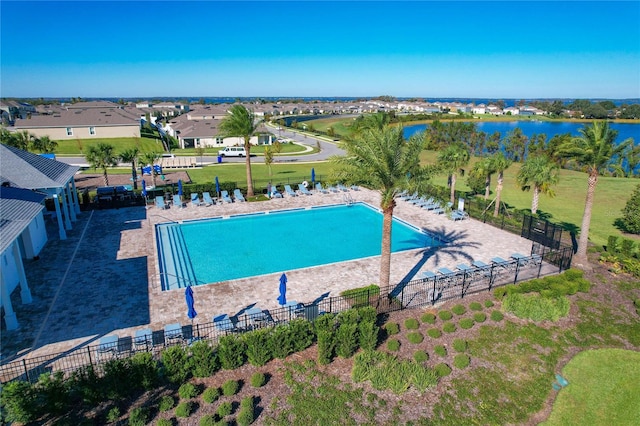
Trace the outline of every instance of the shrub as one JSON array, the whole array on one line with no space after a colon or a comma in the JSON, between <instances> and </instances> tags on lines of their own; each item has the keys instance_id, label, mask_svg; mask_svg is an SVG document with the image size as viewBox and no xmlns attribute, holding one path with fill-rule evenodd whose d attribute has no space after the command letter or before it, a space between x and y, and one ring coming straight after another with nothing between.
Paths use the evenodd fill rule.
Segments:
<instances>
[{"instance_id":1,"label":"shrub","mask_svg":"<svg viewBox=\"0 0 640 426\"><path fill-rule=\"evenodd\" d=\"M130 359L109 359L104 365L104 375L101 382L103 386L104 395L110 399L119 399L124 398L130 394L137 388L138 384L133 382L133 381Z\"/></svg>"},{"instance_id":2,"label":"shrub","mask_svg":"<svg viewBox=\"0 0 640 426\"><path fill-rule=\"evenodd\" d=\"M294 352L294 342L292 334L292 327L289 325L279 325L273 329L269 336L269 340L268 344L272 357L275 358L283 359Z\"/></svg>"},{"instance_id":3,"label":"shrub","mask_svg":"<svg viewBox=\"0 0 640 426\"><path fill-rule=\"evenodd\" d=\"M162 418L164 419L160 419L156 422L156 426L173 426L173 424L172 420Z\"/></svg>"},{"instance_id":4,"label":"shrub","mask_svg":"<svg viewBox=\"0 0 640 426\"><path fill-rule=\"evenodd\" d=\"M423 323L434 324L435 324L436 318L436 316L432 313L426 313L421 316L421 320Z\"/></svg>"},{"instance_id":5,"label":"shrub","mask_svg":"<svg viewBox=\"0 0 640 426\"><path fill-rule=\"evenodd\" d=\"M239 388L239 384L237 381L233 380L228 380L222 384L222 391L223 395L227 396L231 396L236 394L238 392Z\"/></svg>"},{"instance_id":6,"label":"shrub","mask_svg":"<svg viewBox=\"0 0 640 426\"><path fill-rule=\"evenodd\" d=\"M203 393L202 398L206 403L210 404L214 402L219 398L220 394L220 389L216 387L211 387L206 389Z\"/></svg>"},{"instance_id":7,"label":"shrub","mask_svg":"<svg viewBox=\"0 0 640 426\"><path fill-rule=\"evenodd\" d=\"M405 320L405 327L410 330L414 330L419 328L419 323L416 319L412 318L408 318L410 319Z\"/></svg>"},{"instance_id":8,"label":"shrub","mask_svg":"<svg viewBox=\"0 0 640 426\"><path fill-rule=\"evenodd\" d=\"M157 387L158 379L158 362L153 358L153 354L149 352L141 352L131 356L131 365L132 381L139 384L144 390L151 390Z\"/></svg>"},{"instance_id":9,"label":"shrub","mask_svg":"<svg viewBox=\"0 0 640 426\"><path fill-rule=\"evenodd\" d=\"M226 401L221 403L218 407L217 412L216 412L219 417L224 417L231 414L232 412L232 403L228 401Z\"/></svg>"},{"instance_id":10,"label":"shrub","mask_svg":"<svg viewBox=\"0 0 640 426\"><path fill-rule=\"evenodd\" d=\"M381 352L375 351L360 352L355 357L352 372L353 380L358 383L366 380L370 382L373 388L379 390L384 390L389 389L397 394L403 393L411 387L416 388L420 393L428 388L437 384L437 377L435 373L428 368L416 362L405 360L398 360L395 356Z\"/></svg>"},{"instance_id":11,"label":"shrub","mask_svg":"<svg viewBox=\"0 0 640 426\"><path fill-rule=\"evenodd\" d=\"M443 310L438 313L438 317L442 320L445 321L450 320L453 316L451 312L449 311Z\"/></svg>"},{"instance_id":12,"label":"shrub","mask_svg":"<svg viewBox=\"0 0 640 426\"><path fill-rule=\"evenodd\" d=\"M468 329L472 328L474 324L474 320L470 318L464 318L460 320L459 324L462 329Z\"/></svg>"},{"instance_id":13,"label":"shrub","mask_svg":"<svg viewBox=\"0 0 640 426\"><path fill-rule=\"evenodd\" d=\"M257 388L262 387L266 382L266 378L265 374L260 372L257 372L252 375L250 379L250 383L252 387Z\"/></svg>"},{"instance_id":14,"label":"shrub","mask_svg":"<svg viewBox=\"0 0 640 426\"><path fill-rule=\"evenodd\" d=\"M463 305L459 304L457 304L451 309L453 313L454 313L459 316L460 315L462 315L466 313L466 309Z\"/></svg>"},{"instance_id":15,"label":"shrub","mask_svg":"<svg viewBox=\"0 0 640 426\"><path fill-rule=\"evenodd\" d=\"M441 345L438 345L434 347L434 352L438 355L442 357L444 357L447 355L447 351L445 347Z\"/></svg>"},{"instance_id":16,"label":"shrub","mask_svg":"<svg viewBox=\"0 0 640 426\"><path fill-rule=\"evenodd\" d=\"M619 237L614 235L610 235L608 238L607 242L606 251L614 254L619 252Z\"/></svg>"},{"instance_id":17,"label":"shrub","mask_svg":"<svg viewBox=\"0 0 640 426\"><path fill-rule=\"evenodd\" d=\"M466 340L458 338L453 340L453 348L458 352L462 352L466 351L468 345Z\"/></svg>"},{"instance_id":18,"label":"shrub","mask_svg":"<svg viewBox=\"0 0 640 426\"><path fill-rule=\"evenodd\" d=\"M335 336L333 331L323 330L318 330L317 333L318 361L319 364L324 365L329 364L334 357L336 342Z\"/></svg>"},{"instance_id":19,"label":"shrub","mask_svg":"<svg viewBox=\"0 0 640 426\"><path fill-rule=\"evenodd\" d=\"M272 331L270 328L264 328L249 332L244 334L243 338L245 344L247 359L250 364L254 366L263 366L272 359L271 346L269 345L270 339L270 335Z\"/></svg>"},{"instance_id":20,"label":"shrub","mask_svg":"<svg viewBox=\"0 0 640 426\"><path fill-rule=\"evenodd\" d=\"M388 335L394 335L399 333L400 329L398 324L396 323L386 323L384 327Z\"/></svg>"},{"instance_id":21,"label":"shrub","mask_svg":"<svg viewBox=\"0 0 640 426\"><path fill-rule=\"evenodd\" d=\"M473 320L477 323L481 323L486 321L486 314L483 312L475 312L473 316Z\"/></svg>"},{"instance_id":22,"label":"shrub","mask_svg":"<svg viewBox=\"0 0 640 426\"><path fill-rule=\"evenodd\" d=\"M439 329L433 328L432 328L427 331L427 333L428 335L433 338L437 338L441 337L442 333Z\"/></svg>"},{"instance_id":23,"label":"shrub","mask_svg":"<svg viewBox=\"0 0 640 426\"><path fill-rule=\"evenodd\" d=\"M316 335L312 323L304 319L293 319L288 326L291 339L293 343L293 352L299 352L311 346L315 339Z\"/></svg>"},{"instance_id":24,"label":"shrub","mask_svg":"<svg viewBox=\"0 0 640 426\"><path fill-rule=\"evenodd\" d=\"M629 233L636 234L640 234L640 214L638 213L640 210L640 183L635 189L631 195L622 211L623 217L619 220L624 230Z\"/></svg>"},{"instance_id":25,"label":"shrub","mask_svg":"<svg viewBox=\"0 0 640 426\"><path fill-rule=\"evenodd\" d=\"M163 351L161 356L164 372L169 381L173 383L183 383L189 378L189 372L187 360L187 355L185 351L181 346L177 345L168 348Z\"/></svg>"},{"instance_id":26,"label":"shrub","mask_svg":"<svg viewBox=\"0 0 640 426\"><path fill-rule=\"evenodd\" d=\"M173 397L167 395L163 396L162 396L159 402L159 411L161 412L165 412L170 410L174 407L175 403L175 401Z\"/></svg>"},{"instance_id":27,"label":"shrub","mask_svg":"<svg viewBox=\"0 0 640 426\"><path fill-rule=\"evenodd\" d=\"M419 332L410 332L409 334L408 332L407 339L408 339L410 343L417 344L421 343L424 339L423 335Z\"/></svg>"},{"instance_id":28,"label":"shrub","mask_svg":"<svg viewBox=\"0 0 640 426\"><path fill-rule=\"evenodd\" d=\"M451 369L447 364L443 363L438 363L434 368L434 370L438 377L445 377L451 374Z\"/></svg>"},{"instance_id":29,"label":"shrub","mask_svg":"<svg viewBox=\"0 0 640 426\"><path fill-rule=\"evenodd\" d=\"M106 418L107 423L115 423L120 418L121 414L120 408L116 406L110 408L107 413Z\"/></svg>"},{"instance_id":30,"label":"shrub","mask_svg":"<svg viewBox=\"0 0 640 426\"><path fill-rule=\"evenodd\" d=\"M452 333L456 331L456 327L454 323L449 321L448 321L443 324L443 331L448 333Z\"/></svg>"},{"instance_id":31,"label":"shrub","mask_svg":"<svg viewBox=\"0 0 640 426\"><path fill-rule=\"evenodd\" d=\"M414 352L413 357L416 362L421 363L428 361L429 357L428 353L422 350L417 350L419 351Z\"/></svg>"},{"instance_id":32,"label":"shrub","mask_svg":"<svg viewBox=\"0 0 640 426\"><path fill-rule=\"evenodd\" d=\"M554 298L541 297L535 294L528 294L524 295L518 294L513 294L508 296L504 299L503 308L507 311L512 313L518 317L535 321L542 321L546 320L557 321L559 318L567 315L569 311L569 301L565 296Z\"/></svg>"},{"instance_id":33,"label":"shrub","mask_svg":"<svg viewBox=\"0 0 640 426\"><path fill-rule=\"evenodd\" d=\"M574 268L570 269L569 269L564 272L564 276L567 280L572 281L576 281L583 278L583 271L578 269L572 269Z\"/></svg>"},{"instance_id":34,"label":"shrub","mask_svg":"<svg viewBox=\"0 0 640 426\"><path fill-rule=\"evenodd\" d=\"M484 302L484 306L487 308L493 307L494 305L494 304L491 300L487 300Z\"/></svg>"},{"instance_id":35,"label":"shrub","mask_svg":"<svg viewBox=\"0 0 640 426\"><path fill-rule=\"evenodd\" d=\"M217 349L218 354L222 368L226 370L233 370L243 365L245 361L245 355L246 351L244 341L239 336L233 335L228 335L220 337Z\"/></svg>"},{"instance_id":36,"label":"shrub","mask_svg":"<svg viewBox=\"0 0 640 426\"><path fill-rule=\"evenodd\" d=\"M147 424L148 418L148 412L146 408L142 407L137 407L130 411L128 424L131 426L143 426Z\"/></svg>"},{"instance_id":37,"label":"shrub","mask_svg":"<svg viewBox=\"0 0 640 426\"><path fill-rule=\"evenodd\" d=\"M213 414L209 414L202 416L199 422L199 426L215 426L217 425L216 416Z\"/></svg>"},{"instance_id":38,"label":"shrub","mask_svg":"<svg viewBox=\"0 0 640 426\"><path fill-rule=\"evenodd\" d=\"M497 310L493 310L491 313L490 317L492 320L496 322L501 321L503 320L504 316L501 312Z\"/></svg>"},{"instance_id":39,"label":"shrub","mask_svg":"<svg viewBox=\"0 0 640 426\"><path fill-rule=\"evenodd\" d=\"M63 372L59 371L53 374L49 373L44 373L40 375L36 384L35 388L43 404L42 410L50 414L63 414L69 410L71 404L69 383L65 380Z\"/></svg>"},{"instance_id":40,"label":"shrub","mask_svg":"<svg viewBox=\"0 0 640 426\"><path fill-rule=\"evenodd\" d=\"M182 418L186 418L190 416L192 411L192 404L190 401L186 401L181 403L177 406L175 411L176 417Z\"/></svg>"},{"instance_id":41,"label":"shrub","mask_svg":"<svg viewBox=\"0 0 640 426\"><path fill-rule=\"evenodd\" d=\"M469 308L473 311L480 311L483 309L481 304L478 302L472 302L471 304L470 302Z\"/></svg>"},{"instance_id":42,"label":"shrub","mask_svg":"<svg viewBox=\"0 0 640 426\"><path fill-rule=\"evenodd\" d=\"M203 378L212 376L220 367L219 361L217 355L213 350L208 341L202 340L196 342L191 345L191 356L189 360L189 365L191 370L191 374L195 377Z\"/></svg>"},{"instance_id":43,"label":"shrub","mask_svg":"<svg viewBox=\"0 0 640 426\"><path fill-rule=\"evenodd\" d=\"M387 342L387 349L391 351L398 351L400 348L400 344L399 340L395 339L392 339Z\"/></svg>"},{"instance_id":44,"label":"shrub","mask_svg":"<svg viewBox=\"0 0 640 426\"><path fill-rule=\"evenodd\" d=\"M241 400L240 407L240 411L238 414L237 419L238 426L247 426L253 423L255 419L254 408L254 398L251 396L247 396Z\"/></svg>"},{"instance_id":45,"label":"shrub","mask_svg":"<svg viewBox=\"0 0 640 426\"><path fill-rule=\"evenodd\" d=\"M358 348L358 324L355 322L346 321L348 322L342 322L335 333L335 351L337 355L343 358L350 358Z\"/></svg>"},{"instance_id":46,"label":"shrub","mask_svg":"<svg viewBox=\"0 0 640 426\"><path fill-rule=\"evenodd\" d=\"M178 392L180 398L185 399L190 399L196 397L198 394L198 390L196 386L194 384L190 383L185 383L179 387Z\"/></svg>"},{"instance_id":47,"label":"shrub","mask_svg":"<svg viewBox=\"0 0 640 426\"><path fill-rule=\"evenodd\" d=\"M367 321L361 323L358 327L359 343L360 347L364 350L374 350L378 344L379 328L374 321Z\"/></svg>"},{"instance_id":48,"label":"shrub","mask_svg":"<svg viewBox=\"0 0 640 426\"><path fill-rule=\"evenodd\" d=\"M462 369L467 367L470 363L470 359L468 355L464 354L457 354L454 358L454 366L459 369Z\"/></svg>"}]
</instances>

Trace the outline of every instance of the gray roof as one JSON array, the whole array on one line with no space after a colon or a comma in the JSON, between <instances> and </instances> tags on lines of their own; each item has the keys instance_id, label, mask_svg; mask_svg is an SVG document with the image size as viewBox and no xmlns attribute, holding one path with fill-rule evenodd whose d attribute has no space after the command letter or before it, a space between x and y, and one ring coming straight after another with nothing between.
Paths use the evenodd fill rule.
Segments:
<instances>
[{"instance_id":1,"label":"gray roof","mask_svg":"<svg viewBox=\"0 0 640 426\"><path fill-rule=\"evenodd\" d=\"M140 126L140 117L122 109L116 108L84 108L86 109L53 110L53 113L49 115L35 115L30 118L16 120L14 127L18 129L48 128L55 127L90 126L100 127L129 125L130 126Z\"/></svg>"},{"instance_id":2,"label":"gray roof","mask_svg":"<svg viewBox=\"0 0 640 426\"><path fill-rule=\"evenodd\" d=\"M9 182L11 186L28 189L35 189L58 188L62 187L68 183L79 169L79 166L73 166L16 148L0 144L0 185Z\"/></svg>"},{"instance_id":3,"label":"gray roof","mask_svg":"<svg viewBox=\"0 0 640 426\"><path fill-rule=\"evenodd\" d=\"M23 231L28 227L31 222L44 208L43 201L47 195L29 190L18 188L0 186L0 253L4 252Z\"/></svg>"}]
</instances>

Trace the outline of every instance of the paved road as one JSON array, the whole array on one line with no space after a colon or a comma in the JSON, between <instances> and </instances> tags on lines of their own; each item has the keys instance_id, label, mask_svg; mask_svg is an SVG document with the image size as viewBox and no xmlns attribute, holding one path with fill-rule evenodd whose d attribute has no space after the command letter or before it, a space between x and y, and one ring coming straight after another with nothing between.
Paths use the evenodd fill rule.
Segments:
<instances>
[{"instance_id":1,"label":"paved road","mask_svg":"<svg viewBox=\"0 0 640 426\"><path fill-rule=\"evenodd\" d=\"M278 162L307 162L324 161L334 155L343 155L344 151L337 147L336 143L329 142L299 132L288 130L289 129L280 131L275 127L270 128L276 136L291 139L301 144L313 147L320 147L320 152L312 154L298 155L281 155L276 157ZM56 160L72 165L83 166L89 166L83 157L68 157L56 156ZM244 163L245 158L233 158L225 157L222 162L229 163ZM217 162L217 156L203 156L202 161L206 164L212 164ZM264 160L262 156L252 156L252 162L259 163L263 163ZM198 156L198 163L200 159Z\"/></svg>"}]
</instances>

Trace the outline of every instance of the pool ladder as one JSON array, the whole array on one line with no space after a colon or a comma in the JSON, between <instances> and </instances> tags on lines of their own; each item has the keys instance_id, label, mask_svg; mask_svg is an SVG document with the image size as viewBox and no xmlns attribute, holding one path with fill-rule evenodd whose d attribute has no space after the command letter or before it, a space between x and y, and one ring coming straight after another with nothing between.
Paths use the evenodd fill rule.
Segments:
<instances>
[{"instance_id":1,"label":"pool ladder","mask_svg":"<svg viewBox=\"0 0 640 426\"><path fill-rule=\"evenodd\" d=\"M344 194L343 197L344 202L349 206L354 204L355 202L355 201L350 194Z\"/></svg>"}]
</instances>

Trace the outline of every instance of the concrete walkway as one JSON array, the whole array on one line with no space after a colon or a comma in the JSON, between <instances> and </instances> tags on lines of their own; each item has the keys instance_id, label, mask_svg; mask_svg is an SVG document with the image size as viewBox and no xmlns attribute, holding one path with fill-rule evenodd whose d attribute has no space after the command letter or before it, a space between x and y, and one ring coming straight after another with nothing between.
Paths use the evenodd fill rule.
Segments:
<instances>
[{"instance_id":1,"label":"concrete walkway","mask_svg":"<svg viewBox=\"0 0 640 426\"><path fill-rule=\"evenodd\" d=\"M262 202L225 204L206 207L192 206L162 210L150 206L115 210L99 210L83 213L65 241L56 239L54 223L48 223L49 240L38 261L26 261L26 270L34 300L31 305L21 305L16 291L13 301L21 328L15 331L2 330L2 363L24 356L29 358L78 348L95 343L103 335L132 336L137 329L148 327L159 330L166 324L177 322L185 325L189 323L183 290L161 291L158 273L154 227L157 223L344 202L344 193L316 194L309 196L289 197ZM454 269L456 264L482 260L488 263L493 256L508 258L514 251L529 255L532 245L530 241L474 220L452 221L443 215L437 215L402 201L398 201L396 216L418 227L425 228L451 243L436 250L413 250L392 255L391 283L417 278L422 271L444 266ZM254 304L263 309L277 308L279 273L194 287L195 304L198 315L194 323L209 323L215 315L226 313L231 315ZM357 260L287 272L288 282L287 299L308 302L328 293L335 297L343 290L378 283L379 257ZM364 201L378 208L380 197L377 192L362 189L348 193L356 201ZM311 226L303 231L291 234L291 239L322 231ZM211 265L223 264L224 253L211 253Z\"/></svg>"}]
</instances>

